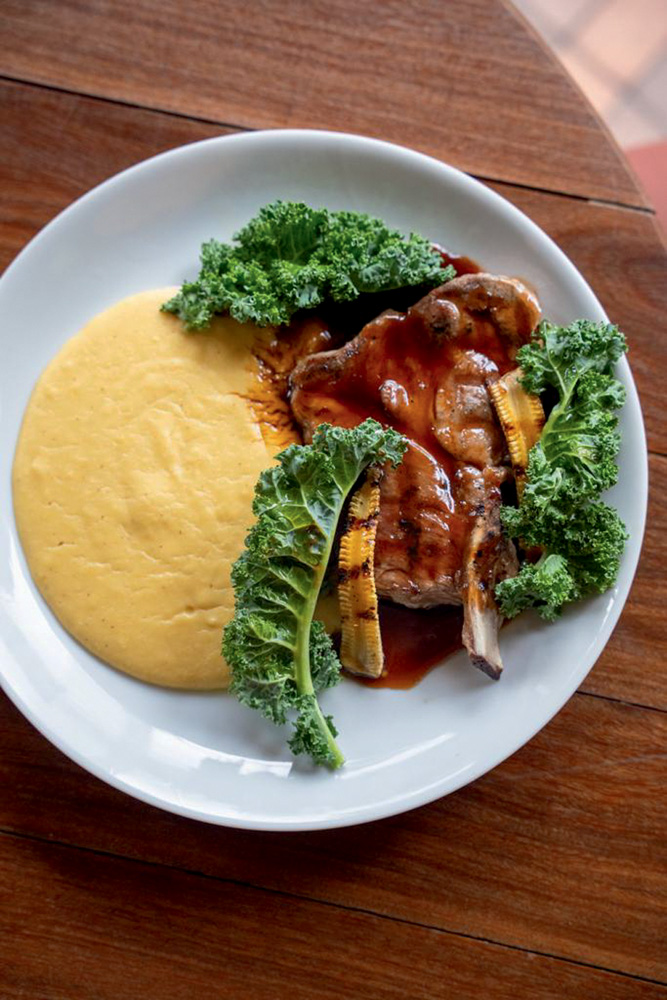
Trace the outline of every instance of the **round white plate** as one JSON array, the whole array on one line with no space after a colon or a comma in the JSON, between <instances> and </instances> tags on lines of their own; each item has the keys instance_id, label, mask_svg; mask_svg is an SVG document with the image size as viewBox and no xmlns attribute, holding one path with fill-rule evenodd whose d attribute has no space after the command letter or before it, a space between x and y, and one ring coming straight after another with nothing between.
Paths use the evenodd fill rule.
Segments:
<instances>
[{"instance_id":1,"label":"round white plate","mask_svg":"<svg viewBox=\"0 0 667 1000\"><path fill-rule=\"evenodd\" d=\"M2 339L0 458L0 659L3 688L28 719L68 756L116 788L168 810L215 823L251 828L290 830L342 826L384 817L429 802L479 777L519 748L550 720L587 675L611 634L628 593L641 547L647 494L647 460L640 406L627 362L619 368L629 396L622 417L621 478L609 498L625 519L630 535L617 586L607 594L570 608L555 626L527 614L503 630L501 641L506 670L499 684L491 682L458 653L409 691L376 690L346 681L321 699L336 721L347 765L335 774L292 759L279 730L225 694L182 693L155 688L122 675L91 656L62 629L34 587L17 539L11 504L10 473L17 432L33 383L51 357L88 319L121 298L144 289L179 283L197 272L199 244L213 236L226 240L266 203L279 198L375 214L406 233L414 231L481 262L490 271L524 278L539 291L545 315L557 322L606 318L593 293L568 259L534 223L498 195L457 170L407 149L353 135L308 131L270 131L219 138L176 149L133 167L99 186L62 213L27 246L0 281L0 335ZM586 733L581 733L581 753L586 754Z\"/></svg>"}]
</instances>

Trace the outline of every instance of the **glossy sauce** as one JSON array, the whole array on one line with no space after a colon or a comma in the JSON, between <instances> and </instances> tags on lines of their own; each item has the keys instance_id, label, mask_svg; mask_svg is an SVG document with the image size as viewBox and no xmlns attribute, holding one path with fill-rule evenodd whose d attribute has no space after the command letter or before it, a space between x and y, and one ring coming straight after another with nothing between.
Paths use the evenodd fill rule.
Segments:
<instances>
[{"instance_id":1,"label":"glossy sauce","mask_svg":"<svg viewBox=\"0 0 667 1000\"><path fill-rule=\"evenodd\" d=\"M252 351L254 362L254 378L250 384L247 398L265 443L277 453L293 443L302 443L301 432L294 419L289 402L289 376L298 361L307 355L332 349L337 343L326 322L317 316L307 315L294 321L287 327L277 329L270 327L256 330Z\"/></svg>"},{"instance_id":2,"label":"glossy sauce","mask_svg":"<svg viewBox=\"0 0 667 1000\"><path fill-rule=\"evenodd\" d=\"M408 439L409 447L400 466L384 478L376 547L376 565L400 565L410 579L419 579L421 588L440 587L439 581L453 579L460 567L478 501L469 503L464 470L470 459L457 459L441 443L442 430L435 426L436 399L457 365L469 355L475 357L473 374L460 375L465 383L475 382L483 391L485 379L509 371L514 365L511 349L490 320L479 314L453 338L443 338L428 327L419 311L411 310L406 313L385 313L367 326L359 340L346 346L344 364L339 357L314 359L291 398L296 418L312 426L325 422L352 428L369 416L396 429ZM501 432L495 429L498 447L503 447ZM442 595L430 603L447 603ZM456 398L456 384L450 393Z\"/></svg>"},{"instance_id":3,"label":"glossy sauce","mask_svg":"<svg viewBox=\"0 0 667 1000\"><path fill-rule=\"evenodd\" d=\"M451 265L455 268L457 276L461 276L466 274L479 273L484 269L473 259L463 255L457 254L444 248L437 244L433 244L434 248L440 253L443 263L443 267Z\"/></svg>"},{"instance_id":4,"label":"glossy sauce","mask_svg":"<svg viewBox=\"0 0 667 1000\"><path fill-rule=\"evenodd\" d=\"M443 606L431 609L412 609L384 600L380 605L380 622L385 658L384 674L377 680L367 680L363 683L376 687L406 689L414 686L435 666L462 647L461 634L463 615L461 607Z\"/></svg>"}]
</instances>

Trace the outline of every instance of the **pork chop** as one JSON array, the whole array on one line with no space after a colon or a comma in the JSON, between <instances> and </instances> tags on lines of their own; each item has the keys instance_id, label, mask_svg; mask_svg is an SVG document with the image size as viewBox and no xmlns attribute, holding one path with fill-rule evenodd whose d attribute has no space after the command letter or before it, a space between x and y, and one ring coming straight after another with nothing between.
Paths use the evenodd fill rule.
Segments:
<instances>
[{"instance_id":1,"label":"pork chop","mask_svg":"<svg viewBox=\"0 0 667 1000\"><path fill-rule=\"evenodd\" d=\"M540 313L534 297L517 281L479 273L458 277L431 292L405 313L387 311L365 326L355 338L337 350L310 355L297 364L291 376L291 407L307 441L322 421L351 428L370 416L404 434L409 442L402 464L383 477L375 556L375 576L378 595L411 607L464 604L464 641L476 665L497 677L502 666L492 634L499 624L492 593L497 574L511 575L517 570L515 549L502 537L498 515L501 485L511 474L504 440L486 386L516 366L516 350L527 341Z\"/></svg>"}]
</instances>

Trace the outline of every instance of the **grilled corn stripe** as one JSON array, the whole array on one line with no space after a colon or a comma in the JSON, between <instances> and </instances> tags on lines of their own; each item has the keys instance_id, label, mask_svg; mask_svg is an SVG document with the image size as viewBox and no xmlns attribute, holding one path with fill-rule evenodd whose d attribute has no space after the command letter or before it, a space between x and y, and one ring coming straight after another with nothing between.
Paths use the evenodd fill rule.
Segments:
<instances>
[{"instance_id":1,"label":"grilled corn stripe","mask_svg":"<svg viewBox=\"0 0 667 1000\"><path fill-rule=\"evenodd\" d=\"M487 387L492 398L507 442L514 473L518 497L522 494L526 479L526 468L530 450L540 437L545 421L545 414L539 398L526 392L520 384L521 370L515 369Z\"/></svg>"},{"instance_id":2,"label":"grilled corn stripe","mask_svg":"<svg viewBox=\"0 0 667 1000\"><path fill-rule=\"evenodd\" d=\"M345 531L340 542L338 590L341 616L341 647L340 656L343 667L351 672L376 679L382 674L384 662L379 622L378 603L374 575L374 552L379 510L381 470L376 467L368 470L365 480L350 501Z\"/></svg>"}]
</instances>

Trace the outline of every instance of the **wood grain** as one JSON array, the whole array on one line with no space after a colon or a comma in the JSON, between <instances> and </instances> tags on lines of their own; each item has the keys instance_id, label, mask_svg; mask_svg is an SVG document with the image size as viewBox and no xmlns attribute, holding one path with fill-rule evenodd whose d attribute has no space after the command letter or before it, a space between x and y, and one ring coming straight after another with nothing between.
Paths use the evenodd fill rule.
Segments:
<instances>
[{"instance_id":1,"label":"wood grain","mask_svg":"<svg viewBox=\"0 0 667 1000\"><path fill-rule=\"evenodd\" d=\"M152 809L109 788L76 767L39 736L6 702L0 706L0 784L13 792L0 804L0 829L68 843L350 907L663 981L667 978L667 846L664 838L667 715L578 694L546 729L511 759L469 787L419 810L368 826L306 834L258 834L210 827Z\"/></svg>"},{"instance_id":2,"label":"wood grain","mask_svg":"<svg viewBox=\"0 0 667 1000\"><path fill-rule=\"evenodd\" d=\"M226 133L230 130L168 115L133 109L105 101L86 99L41 88L0 81L0 104L3 110L3 156L0 165L0 271L4 269L30 238L67 205L107 178L139 161L177 145Z\"/></svg>"},{"instance_id":3,"label":"wood grain","mask_svg":"<svg viewBox=\"0 0 667 1000\"><path fill-rule=\"evenodd\" d=\"M273 1000L288 996L294 1000L353 997L357 1000L427 1000L445 996L450 1000L482 996L491 1000L515 1000L516 996L540 1000L586 997L590 1000L657 1000L666 996L660 986L390 920L238 886L182 872L4 836L0 838L0 893L11 906L0 909L0 989L3 1000L137 1000L185 1000L208 996L230 1000Z\"/></svg>"},{"instance_id":4,"label":"wood grain","mask_svg":"<svg viewBox=\"0 0 667 1000\"><path fill-rule=\"evenodd\" d=\"M244 127L311 127L351 131L389 139L438 156L475 174L557 191L636 205L645 203L621 155L574 83L516 14L497 0L471 0L443 5L439 0L386 0L381 5L342 0L250 0L242 5L230 0L134 0L97 0L84 4L76 0L5 0L2 13L3 37L0 72L9 76Z\"/></svg>"}]
</instances>

